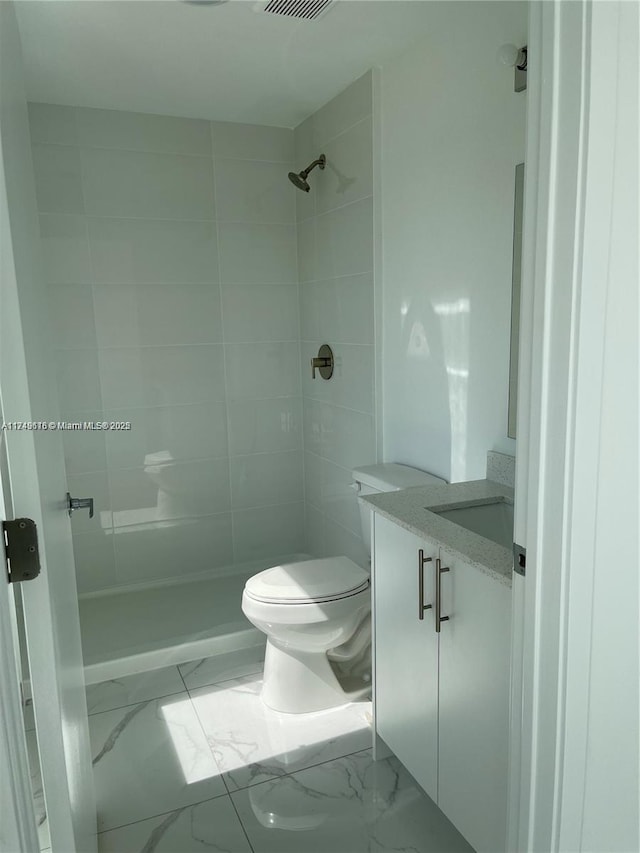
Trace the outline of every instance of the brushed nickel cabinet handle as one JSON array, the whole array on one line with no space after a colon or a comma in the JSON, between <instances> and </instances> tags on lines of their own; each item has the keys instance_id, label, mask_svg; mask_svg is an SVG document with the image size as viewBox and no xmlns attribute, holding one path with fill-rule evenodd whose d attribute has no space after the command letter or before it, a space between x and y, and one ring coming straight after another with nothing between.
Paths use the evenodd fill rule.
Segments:
<instances>
[{"instance_id":1,"label":"brushed nickel cabinet handle","mask_svg":"<svg viewBox=\"0 0 640 853\"><path fill-rule=\"evenodd\" d=\"M423 548L418 551L418 597L419 601L418 614L419 621L424 619L424 611L432 608L432 604L424 605L424 567L425 563L433 561L431 557L425 557Z\"/></svg>"},{"instance_id":2,"label":"brushed nickel cabinet handle","mask_svg":"<svg viewBox=\"0 0 640 853\"><path fill-rule=\"evenodd\" d=\"M435 629L438 634L441 630L441 623L449 620L449 616L441 616L441 610L442 606L441 599L441 576L442 574L450 571L449 567L443 567L440 558L436 558L435 587Z\"/></svg>"}]
</instances>

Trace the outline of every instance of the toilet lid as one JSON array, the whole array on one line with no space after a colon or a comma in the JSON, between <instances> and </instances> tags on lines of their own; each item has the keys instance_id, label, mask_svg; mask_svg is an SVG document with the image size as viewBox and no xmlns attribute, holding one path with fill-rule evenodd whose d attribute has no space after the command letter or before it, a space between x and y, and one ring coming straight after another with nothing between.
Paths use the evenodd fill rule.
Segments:
<instances>
[{"instance_id":1,"label":"toilet lid","mask_svg":"<svg viewBox=\"0 0 640 853\"><path fill-rule=\"evenodd\" d=\"M294 603L328 601L348 596L367 588L369 584L369 575L360 567L346 557L335 557L287 564L262 571L248 580L244 590L250 597L262 601L276 603Z\"/></svg>"}]
</instances>

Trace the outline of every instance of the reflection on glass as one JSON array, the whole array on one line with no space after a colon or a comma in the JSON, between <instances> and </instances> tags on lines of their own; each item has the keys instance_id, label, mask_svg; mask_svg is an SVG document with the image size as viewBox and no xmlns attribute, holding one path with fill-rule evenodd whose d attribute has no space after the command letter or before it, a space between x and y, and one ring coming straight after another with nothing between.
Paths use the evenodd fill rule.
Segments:
<instances>
[{"instance_id":1,"label":"reflection on glass","mask_svg":"<svg viewBox=\"0 0 640 853\"><path fill-rule=\"evenodd\" d=\"M157 488L157 503L156 507L158 520L170 518L187 514L187 508L184 504L184 495L181 495L178 489L177 474L178 470L171 454L167 449L156 453L150 453L145 456L144 465L145 473Z\"/></svg>"},{"instance_id":2,"label":"reflection on glass","mask_svg":"<svg viewBox=\"0 0 640 853\"><path fill-rule=\"evenodd\" d=\"M426 333L422 322L417 321L413 323L409 337L409 341L407 351L407 355L412 358L423 359L428 359L430 352Z\"/></svg>"},{"instance_id":3,"label":"reflection on glass","mask_svg":"<svg viewBox=\"0 0 640 853\"><path fill-rule=\"evenodd\" d=\"M144 472L153 485L156 494L155 505L113 511L113 532L117 534L136 532L144 529L168 527L192 523L196 520L186 516L194 516L193 499L189 500L191 492L189 485L185 480L185 471L175 460L169 450L164 450L146 454L144 458Z\"/></svg>"},{"instance_id":4,"label":"reflection on glass","mask_svg":"<svg viewBox=\"0 0 640 853\"><path fill-rule=\"evenodd\" d=\"M437 303L433 306L434 312L440 321L441 334L445 367L447 376L451 433L451 469L450 478L452 482L466 481L468 403L469 357L470 315L470 300L465 297L453 301Z\"/></svg>"},{"instance_id":5,"label":"reflection on glass","mask_svg":"<svg viewBox=\"0 0 640 853\"><path fill-rule=\"evenodd\" d=\"M520 307L521 281L523 209L524 195L524 163L516 165L515 178L513 253L512 281L511 330L509 385L508 424L507 433L508 437L516 439L517 397L518 359L519 345Z\"/></svg>"}]
</instances>

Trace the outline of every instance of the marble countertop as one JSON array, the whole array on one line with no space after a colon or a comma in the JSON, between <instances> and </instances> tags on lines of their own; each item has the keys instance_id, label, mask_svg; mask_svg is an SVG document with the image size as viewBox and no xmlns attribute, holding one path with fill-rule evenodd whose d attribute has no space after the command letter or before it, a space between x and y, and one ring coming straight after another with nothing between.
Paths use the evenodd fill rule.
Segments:
<instances>
[{"instance_id":1,"label":"marble countertop","mask_svg":"<svg viewBox=\"0 0 640 853\"><path fill-rule=\"evenodd\" d=\"M414 534L432 540L502 584L510 587L512 583L513 558L510 550L435 514L436 510L450 509L462 504L481 504L499 496L513 502L514 490L508 486L486 479L473 481L411 488L398 491L360 497L360 500L371 506L373 510Z\"/></svg>"}]
</instances>

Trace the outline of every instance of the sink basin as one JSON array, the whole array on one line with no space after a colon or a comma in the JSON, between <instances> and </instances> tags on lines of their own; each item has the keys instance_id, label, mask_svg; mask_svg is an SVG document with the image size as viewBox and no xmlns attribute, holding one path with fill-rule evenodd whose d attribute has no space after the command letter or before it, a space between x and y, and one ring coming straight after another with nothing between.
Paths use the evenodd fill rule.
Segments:
<instances>
[{"instance_id":1,"label":"sink basin","mask_svg":"<svg viewBox=\"0 0 640 853\"><path fill-rule=\"evenodd\" d=\"M493 502L455 507L433 512L438 515L466 529L492 541L506 548L511 549L513 541L513 505L503 500Z\"/></svg>"}]
</instances>

